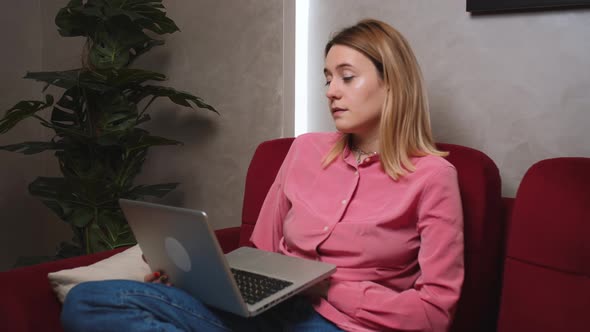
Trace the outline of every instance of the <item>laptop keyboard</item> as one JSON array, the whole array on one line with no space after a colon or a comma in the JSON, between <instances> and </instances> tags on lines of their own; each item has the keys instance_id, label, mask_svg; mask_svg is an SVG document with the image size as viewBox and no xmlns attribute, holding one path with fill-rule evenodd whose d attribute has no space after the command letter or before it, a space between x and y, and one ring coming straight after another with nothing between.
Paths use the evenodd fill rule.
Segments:
<instances>
[{"instance_id":1,"label":"laptop keyboard","mask_svg":"<svg viewBox=\"0 0 590 332\"><path fill-rule=\"evenodd\" d=\"M239 289L246 303L250 304L254 304L292 284L292 282L277 279L241 270L234 269L232 268L231 270L237 283Z\"/></svg>"}]
</instances>

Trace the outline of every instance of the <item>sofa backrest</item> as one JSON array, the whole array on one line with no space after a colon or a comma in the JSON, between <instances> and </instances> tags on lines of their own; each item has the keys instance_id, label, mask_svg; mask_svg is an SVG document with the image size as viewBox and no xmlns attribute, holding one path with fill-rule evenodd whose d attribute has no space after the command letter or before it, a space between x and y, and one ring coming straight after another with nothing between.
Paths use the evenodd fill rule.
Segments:
<instances>
[{"instance_id":1,"label":"sofa backrest","mask_svg":"<svg viewBox=\"0 0 590 332\"><path fill-rule=\"evenodd\" d=\"M281 138L263 142L257 148L252 158L247 172L242 213L242 222L239 242L240 246L251 246L249 239L258 218L259 213L267 193L275 179L279 169L294 139L295 138Z\"/></svg>"},{"instance_id":2,"label":"sofa backrest","mask_svg":"<svg viewBox=\"0 0 590 332\"><path fill-rule=\"evenodd\" d=\"M501 213L501 187L498 169L492 160L480 151L462 146L449 144L438 144L439 148L451 152L447 159L457 168L465 222L465 253L466 275L461 297L452 331L493 331L497 317L500 286L504 225ZM282 138L261 143L255 152L247 172L240 239L240 245L251 245L249 239L265 197L294 138Z\"/></svg>"},{"instance_id":3,"label":"sofa backrest","mask_svg":"<svg viewBox=\"0 0 590 332\"><path fill-rule=\"evenodd\" d=\"M505 258L501 308L498 325L499 332L523 331L564 331L573 332L590 330L590 158L556 158L539 162L529 168L520 185L514 203L508 233L507 253Z\"/></svg>"},{"instance_id":4,"label":"sofa backrest","mask_svg":"<svg viewBox=\"0 0 590 332\"><path fill-rule=\"evenodd\" d=\"M465 279L463 284L461 296L451 331L456 332L479 332L494 331L498 313L501 271L504 242L504 230L505 224L502 211L501 182L498 168L492 160L485 154L478 150L458 145L439 143L438 148L449 153L447 160L454 165L457 171L464 216L465 268Z\"/></svg>"}]
</instances>

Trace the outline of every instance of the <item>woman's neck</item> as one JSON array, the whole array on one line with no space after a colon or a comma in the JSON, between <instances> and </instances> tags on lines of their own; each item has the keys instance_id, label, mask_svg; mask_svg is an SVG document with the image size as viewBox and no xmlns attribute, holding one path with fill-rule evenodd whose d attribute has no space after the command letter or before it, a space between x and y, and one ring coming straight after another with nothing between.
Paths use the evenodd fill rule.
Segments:
<instances>
[{"instance_id":1,"label":"woman's neck","mask_svg":"<svg viewBox=\"0 0 590 332\"><path fill-rule=\"evenodd\" d=\"M352 147L363 152L368 153L379 152L379 141L377 135L373 135L372 137L363 137L356 135L352 135L351 139L351 143Z\"/></svg>"}]
</instances>

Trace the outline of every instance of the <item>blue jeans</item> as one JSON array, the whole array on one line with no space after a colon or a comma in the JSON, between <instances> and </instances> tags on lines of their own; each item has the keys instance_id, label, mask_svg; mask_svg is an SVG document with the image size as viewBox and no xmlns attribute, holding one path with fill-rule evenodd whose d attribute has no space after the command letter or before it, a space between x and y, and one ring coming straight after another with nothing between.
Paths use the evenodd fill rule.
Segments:
<instances>
[{"instance_id":1,"label":"blue jeans","mask_svg":"<svg viewBox=\"0 0 590 332\"><path fill-rule=\"evenodd\" d=\"M81 283L72 289L67 296L62 310L61 319L65 331L180 331L322 331L343 331L316 312L305 297L294 297L253 318L245 318L205 306L201 302L180 289L159 284L120 280Z\"/></svg>"}]
</instances>

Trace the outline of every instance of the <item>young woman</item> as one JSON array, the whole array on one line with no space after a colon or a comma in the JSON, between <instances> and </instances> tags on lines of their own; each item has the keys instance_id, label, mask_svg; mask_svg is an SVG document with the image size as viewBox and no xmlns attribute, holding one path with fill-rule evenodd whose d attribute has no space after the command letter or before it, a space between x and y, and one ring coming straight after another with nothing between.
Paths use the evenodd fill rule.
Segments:
<instances>
[{"instance_id":1,"label":"young woman","mask_svg":"<svg viewBox=\"0 0 590 332\"><path fill-rule=\"evenodd\" d=\"M432 139L426 97L418 64L406 40L391 26L376 20L364 20L338 33L325 47L326 94L337 132L305 134L295 140L267 196L251 239L258 248L335 264L338 270L328 281L314 287L304 296L296 297L254 318L246 319L209 308L180 290L164 285L161 279L150 276L145 280L154 282L110 281L81 284L71 291L64 304L62 321L66 331L152 331L282 331L446 331L450 324L463 280L463 253L462 212L455 168L442 157L445 153L437 150Z\"/></svg>"}]
</instances>

